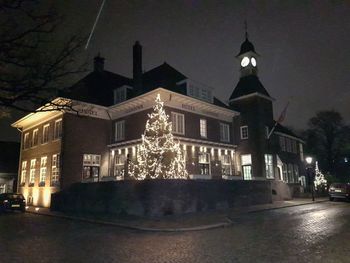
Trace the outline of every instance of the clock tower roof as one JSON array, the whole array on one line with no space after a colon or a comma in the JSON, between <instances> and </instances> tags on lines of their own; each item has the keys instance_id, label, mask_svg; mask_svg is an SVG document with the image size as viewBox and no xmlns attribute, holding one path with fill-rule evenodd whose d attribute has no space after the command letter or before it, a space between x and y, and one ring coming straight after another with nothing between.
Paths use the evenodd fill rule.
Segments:
<instances>
[{"instance_id":1,"label":"clock tower roof","mask_svg":"<svg viewBox=\"0 0 350 263\"><path fill-rule=\"evenodd\" d=\"M257 94L262 95L265 97L267 97L271 98L269 94L262 84L257 76L253 75L249 75L242 78L241 77L239 81L232 93L229 100L232 100L249 95Z\"/></svg>"},{"instance_id":2,"label":"clock tower roof","mask_svg":"<svg viewBox=\"0 0 350 263\"><path fill-rule=\"evenodd\" d=\"M247 36L245 40L245 41L241 44L240 51L238 55L237 56L237 57L245 53L251 52L256 53L254 46L248 39Z\"/></svg>"}]
</instances>

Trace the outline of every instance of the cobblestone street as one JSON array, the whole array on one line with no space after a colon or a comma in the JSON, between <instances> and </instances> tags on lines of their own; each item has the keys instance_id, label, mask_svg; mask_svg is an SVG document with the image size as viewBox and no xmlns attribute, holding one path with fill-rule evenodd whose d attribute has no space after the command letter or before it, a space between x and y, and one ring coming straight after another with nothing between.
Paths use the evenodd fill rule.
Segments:
<instances>
[{"instance_id":1,"label":"cobblestone street","mask_svg":"<svg viewBox=\"0 0 350 263\"><path fill-rule=\"evenodd\" d=\"M342 202L325 202L320 203L246 214L232 218L234 224L229 227L203 231L175 233L152 233L86 223L75 221L30 214L11 213L0 215L0 263L13 262L163 262L288 262L349 262L350 256L350 251L348 246L350 238L350 204Z\"/></svg>"}]
</instances>

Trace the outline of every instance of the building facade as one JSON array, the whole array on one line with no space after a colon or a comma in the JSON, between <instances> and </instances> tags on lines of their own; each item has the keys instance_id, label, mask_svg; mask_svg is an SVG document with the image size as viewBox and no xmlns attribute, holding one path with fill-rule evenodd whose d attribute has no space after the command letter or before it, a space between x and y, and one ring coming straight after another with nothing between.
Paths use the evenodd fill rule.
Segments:
<instances>
[{"instance_id":1,"label":"building facade","mask_svg":"<svg viewBox=\"0 0 350 263\"><path fill-rule=\"evenodd\" d=\"M97 56L94 60L94 70L54 101L68 101L73 105L73 110L41 112L28 115L12 124L22 132L18 191L24 194L30 204L49 207L51 193L67 188L74 183L82 182L86 183L113 180L128 180L128 163L135 160L146 122L155 102L155 98L159 94L172 124L173 135L179 142L184 153L189 179L250 180L274 180L297 186L300 184L303 157L302 140L274 120L273 115L273 100L260 82L257 75L257 55L252 44L246 38L237 57L241 65L241 79L233 91L228 104L223 103L212 94L214 89L190 79L166 63L146 72L142 72L142 47L137 41L133 48L133 77L129 78L104 70L104 58Z\"/></svg>"}]
</instances>

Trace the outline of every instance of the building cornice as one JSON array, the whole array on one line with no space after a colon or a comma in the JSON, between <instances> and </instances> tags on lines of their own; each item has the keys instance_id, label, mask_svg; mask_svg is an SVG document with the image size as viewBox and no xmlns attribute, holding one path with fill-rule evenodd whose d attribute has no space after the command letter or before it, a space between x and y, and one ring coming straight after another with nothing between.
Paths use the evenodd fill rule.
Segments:
<instances>
[{"instance_id":1,"label":"building cornice","mask_svg":"<svg viewBox=\"0 0 350 263\"><path fill-rule=\"evenodd\" d=\"M289 138L294 139L304 144L305 144L305 141L297 137L281 132L274 132L274 134L283 136Z\"/></svg>"},{"instance_id":2,"label":"building cornice","mask_svg":"<svg viewBox=\"0 0 350 263\"><path fill-rule=\"evenodd\" d=\"M229 103L232 102L241 100L250 98L255 96L263 98L272 101L270 102L274 102L276 99L265 95L258 92L256 92L246 95L238 97L239 98L231 99L230 98Z\"/></svg>"},{"instance_id":3,"label":"building cornice","mask_svg":"<svg viewBox=\"0 0 350 263\"><path fill-rule=\"evenodd\" d=\"M174 92L165 89L160 87L156 89L149 92L128 100L115 105L109 107L109 112L111 113L112 119L116 119L148 109L153 107L155 98L157 94L160 94L162 101L164 102L164 106L198 114L201 115L221 120L228 121L232 121L233 116L239 115L239 112L229 109L224 108L198 99Z\"/></svg>"}]
</instances>

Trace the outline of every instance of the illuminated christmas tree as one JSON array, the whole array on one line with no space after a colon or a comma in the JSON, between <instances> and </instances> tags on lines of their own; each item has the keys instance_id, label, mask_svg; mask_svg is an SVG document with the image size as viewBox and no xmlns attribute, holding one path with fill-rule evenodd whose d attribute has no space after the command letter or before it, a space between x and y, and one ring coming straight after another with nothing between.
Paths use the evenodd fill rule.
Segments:
<instances>
[{"instance_id":1,"label":"illuminated christmas tree","mask_svg":"<svg viewBox=\"0 0 350 263\"><path fill-rule=\"evenodd\" d=\"M149 179L186 179L188 176L185 166L185 160L179 143L174 141L174 138L172 132L172 123L168 121L169 117L165 112L163 107L163 103L160 98L160 95L158 94L155 101L155 105L151 114L148 114L148 118L142 140L141 145L138 146L137 157L136 163L131 163L129 172L130 176L138 180Z\"/></svg>"},{"instance_id":2,"label":"illuminated christmas tree","mask_svg":"<svg viewBox=\"0 0 350 263\"><path fill-rule=\"evenodd\" d=\"M327 186L327 181L324 176L320 171L318 167L318 163L316 160L315 167L315 178L314 182L315 188L316 190L321 189Z\"/></svg>"}]
</instances>

